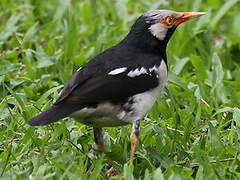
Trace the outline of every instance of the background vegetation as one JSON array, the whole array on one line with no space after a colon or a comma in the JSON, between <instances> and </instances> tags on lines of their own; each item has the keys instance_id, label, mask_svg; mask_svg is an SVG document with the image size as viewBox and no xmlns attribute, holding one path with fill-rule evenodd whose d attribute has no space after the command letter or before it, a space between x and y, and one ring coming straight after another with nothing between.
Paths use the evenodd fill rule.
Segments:
<instances>
[{"instance_id":1,"label":"background vegetation","mask_svg":"<svg viewBox=\"0 0 240 180\"><path fill-rule=\"evenodd\" d=\"M36 0L0 0L0 7L0 179L104 179L108 177L104 173L112 166L116 169L112 179L193 179L240 179L240 173L240 74L240 0L138 0L52 0L48 1ZM133 169L128 166L130 146L130 138L131 127L106 128L104 132L104 140L110 156L117 163L112 163L107 160L106 155L98 151L94 142L92 129L69 118L53 125L44 127L30 127L27 123L29 119L52 104L59 95L63 85L80 66L100 52L117 43L124 37L137 17L150 9L170 9L178 11L204 11L208 14L184 24L177 30L168 46L169 74L169 79L167 87L151 111L143 121Z\"/></svg>"}]
</instances>

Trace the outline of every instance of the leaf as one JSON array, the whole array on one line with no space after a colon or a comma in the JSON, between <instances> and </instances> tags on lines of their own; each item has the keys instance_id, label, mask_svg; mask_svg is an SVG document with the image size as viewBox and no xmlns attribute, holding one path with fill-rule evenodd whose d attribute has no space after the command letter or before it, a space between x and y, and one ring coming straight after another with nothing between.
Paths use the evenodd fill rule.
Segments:
<instances>
[{"instance_id":1,"label":"leaf","mask_svg":"<svg viewBox=\"0 0 240 180\"><path fill-rule=\"evenodd\" d=\"M158 168L154 171L153 176L153 180L164 180L164 177L160 168Z\"/></svg>"},{"instance_id":2,"label":"leaf","mask_svg":"<svg viewBox=\"0 0 240 180\"><path fill-rule=\"evenodd\" d=\"M224 76L223 68L222 65L221 61L219 57L215 52L212 59L212 67L214 74L215 72L214 76L215 74L215 80L214 78L215 82L212 84L216 84L214 85L221 83Z\"/></svg>"},{"instance_id":3,"label":"leaf","mask_svg":"<svg viewBox=\"0 0 240 180\"><path fill-rule=\"evenodd\" d=\"M191 117L187 117L187 121L184 131L184 136L183 136L185 144L187 144L188 140L189 139L192 128L192 123L193 125L192 118Z\"/></svg>"},{"instance_id":4,"label":"leaf","mask_svg":"<svg viewBox=\"0 0 240 180\"><path fill-rule=\"evenodd\" d=\"M171 72L168 72L168 81L177 85L178 85L183 88L186 88L186 84L182 81L181 81L177 75Z\"/></svg>"},{"instance_id":5,"label":"leaf","mask_svg":"<svg viewBox=\"0 0 240 180\"><path fill-rule=\"evenodd\" d=\"M37 51L33 51L35 54L38 61L37 69L38 68L43 68L48 67L54 65L53 58L49 56L44 52L43 48L39 45L37 45Z\"/></svg>"},{"instance_id":6,"label":"leaf","mask_svg":"<svg viewBox=\"0 0 240 180\"><path fill-rule=\"evenodd\" d=\"M173 72L177 75L179 75L183 69L185 65L190 59L191 58L187 57L181 59L177 57L175 57L176 61L177 61L175 65L173 66L172 71Z\"/></svg>"},{"instance_id":7,"label":"leaf","mask_svg":"<svg viewBox=\"0 0 240 180\"><path fill-rule=\"evenodd\" d=\"M194 29L192 30L196 33L194 34L197 35L197 33L199 33L199 31L203 25L204 27L207 26L208 26L211 21L212 9L208 9L206 12L206 16L205 14L202 18L201 16L200 18L195 25ZM200 42L202 41L201 39Z\"/></svg>"},{"instance_id":8,"label":"leaf","mask_svg":"<svg viewBox=\"0 0 240 180\"><path fill-rule=\"evenodd\" d=\"M239 0L228 0L221 8L211 22L210 26L211 26L212 29L215 30L218 24L221 19L235 4L239 2Z\"/></svg>"},{"instance_id":9,"label":"leaf","mask_svg":"<svg viewBox=\"0 0 240 180\"><path fill-rule=\"evenodd\" d=\"M85 3L82 3L81 9L81 13L83 20L85 24L88 24L90 18L91 19L92 19L92 15L90 6L88 2L83 2Z\"/></svg>"},{"instance_id":10,"label":"leaf","mask_svg":"<svg viewBox=\"0 0 240 180\"><path fill-rule=\"evenodd\" d=\"M36 173L35 179L38 180L39 178L39 180L43 178L44 175L46 170L47 170L47 165L45 164L43 165L41 165L38 169Z\"/></svg>"},{"instance_id":11,"label":"leaf","mask_svg":"<svg viewBox=\"0 0 240 180\"><path fill-rule=\"evenodd\" d=\"M27 111L24 101L11 89L4 83L5 86L8 90L13 96L17 101L19 103L21 112L22 113L25 120L29 119L28 118L26 111L27 113Z\"/></svg>"},{"instance_id":12,"label":"leaf","mask_svg":"<svg viewBox=\"0 0 240 180\"><path fill-rule=\"evenodd\" d=\"M57 7L57 9L55 9L55 11L53 19L55 21L62 18L63 16L66 12L70 6L71 4L70 5L70 0L60 0L58 1L59 3Z\"/></svg>"},{"instance_id":13,"label":"leaf","mask_svg":"<svg viewBox=\"0 0 240 180\"><path fill-rule=\"evenodd\" d=\"M217 133L216 127L213 126L211 122L208 123L210 129L209 134L210 140L212 144L212 149L213 147L214 151L218 152L219 154L218 156L222 155L220 154L223 153L225 152L225 150L224 146L220 140L220 138L218 134Z\"/></svg>"},{"instance_id":14,"label":"leaf","mask_svg":"<svg viewBox=\"0 0 240 180\"><path fill-rule=\"evenodd\" d=\"M195 12L199 11L200 6L202 2L202 0L195 0L193 4L193 6L192 11Z\"/></svg>"},{"instance_id":15,"label":"leaf","mask_svg":"<svg viewBox=\"0 0 240 180\"><path fill-rule=\"evenodd\" d=\"M76 52L76 48L78 47L78 44L76 40L78 38L77 29L77 23L75 15L74 14L71 16L71 20L69 22L65 21L65 25L64 40L64 61L67 63L69 59L73 58Z\"/></svg>"},{"instance_id":16,"label":"leaf","mask_svg":"<svg viewBox=\"0 0 240 180\"><path fill-rule=\"evenodd\" d=\"M44 103L49 95L53 93L59 89L63 87L63 85L59 85L61 86L54 87L45 92L41 97L36 103L37 106L41 107Z\"/></svg>"},{"instance_id":17,"label":"leaf","mask_svg":"<svg viewBox=\"0 0 240 180\"><path fill-rule=\"evenodd\" d=\"M145 170L144 180L151 180L151 177L148 169Z\"/></svg>"},{"instance_id":18,"label":"leaf","mask_svg":"<svg viewBox=\"0 0 240 180\"><path fill-rule=\"evenodd\" d=\"M225 90L224 88L223 81L224 73L222 63L219 57L215 52L212 59L212 72L213 70L212 79L212 84L213 86L211 90L212 93L215 92L215 96L217 97L217 101L219 101L225 103L227 102L227 98L225 94Z\"/></svg>"},{"instance_id":19,"label":"leaf","mask_svg":"<svg viewBox=\"0 0 240 180\"><path fill-rule=\"evenodd\" d=\"M152 148L149 148L147 149L149 154L152 158L156 160L160 163L161 163L161 166L165 168L167 168L173 163L172 159L171 159L167 156L165 155L167 154L164 154Z\"/></svg>"},{"instance_id":20,"label":"leaf","mask_svg":"<svg viewBox=\"0 0 240 180\"><path fill-rule=\"evenodd\" d=\"M125 180L134 180L134 178L130 168L128 165L129 164L124 164L123 175L124 173L123 178Z\"/></svg>"},{"instance_id":21,"label":"leaf","mask_svg":"<svg viewBox=\"0 0 240 180\"><path fill-rule=\"evenodd\" d=\"M225 112L233 112L233 108L229 107L225 107L225 108L218 109L216 112L216 113L213 114L212 117L216 116L218 114Z\"/></svg>"},{"instance_id":22,"label":"leaf","mask_svg":"<svg viewBox=\"0 0 240 180\"><path fill-rule=\"evenodd\" d=\"M33 41L36 33L37 33L38 29L39 28L37 28L39 23L37 21L26 33L23 39L24 47L26 48L29 44L29 43Z\"/></svg>"},{"instance_id":23,"label":"leaf","mask_svg":"<svg viewBox=\"0 0 240 180\"><path fill-rule=\"evenodd\" d=\"M238 108L233 108L233 119L236 123L238 128L240 128L240 109Z\"/></svg>"},{"instance_id":24,"label":"leaf","mask_svg":"<svg viewBox=\"0 0 240 180\"><path fill-rule=\"evenodd\" d=\"M23 59L25 60L23 60L26 66L27 72L29 77L34 78L35 80L36 76L36 70L32 64L33 60L33 51L30 49L26 49L25 52L26 57Z\"/></svg>"},{"instance_id":25,"label":"leaf","mask_svg":"<svg viewBox=\"0 0 240 180\"><path fill-rule=\"evenodd\" d=\"M9 64L0 66L0 74L1 76L9 73L12 72L19 70L20 64L21 63L18 63L14 64Z\"/></svg>"},{"instance_id":26,"label":"leaf","mask_svg":"<svg viewBox=\"0 0 240 180\"><path fill-rule=\"evenodd\" d=\"M100 159L97 160L95 167L90 177L88 178L91 180L96 180L101 178L100 173L102 169L103 165L103 154Z\"/></svg>"},{"instance_id":27,"label":"leaf","mask_svg":"<svg viewBox=\"0 0 240 180\"><path fill-rule=\"evenodd\" d=\"M206 72L206 68L203 63L203 60L198 56L192 54L190 57L192 65L194 66L196 73L197 77L202 81L204 81L204 78L205 80L207 76Z\"/></svg>"},{"instance_id":28,"label":"leaf","mask_svg":"<svg viewBox=\"0 0 240 180\"><path fill-rule=\"evenodd\" d=\"M199 167L196 175L196 180L204 180L204 171L203 173L204 169L203 166L199 165L201 166Z\"/></svg>"},{"instance_id":29,"label":"leaf","mask_svg":"<svg viewBox=\"0 0 240 180\"><path fill-rule=\"evenodd\" d=\"M13 14L8 20L6 25L5 23L5 27L4 30L0 32L0 44L2 44L1 40L2 41L4 41L8 39L16 30L17 32L18 27L17 24L20 19L22 16L22 14L15 15Z\"/></svg>"}]
</instances>

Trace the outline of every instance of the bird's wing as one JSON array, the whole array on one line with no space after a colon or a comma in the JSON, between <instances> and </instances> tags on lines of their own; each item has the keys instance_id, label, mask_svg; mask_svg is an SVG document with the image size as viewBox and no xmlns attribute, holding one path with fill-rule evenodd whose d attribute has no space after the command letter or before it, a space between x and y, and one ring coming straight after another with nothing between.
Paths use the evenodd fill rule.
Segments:
<instances>
[{"instance_id":1,"label":"bird's wing","mask_svg":"<svg viewBox=\"0 0 240 180\"><path fill-rule=\"evenodd\" d=\"M141 71L136 70L132 71L127 69L123 72L116 74L115 73L120 70L114 71L109 71L114 73L105 72L101 71L105 68L96 68L96 66L87 66L76 72L73 76L68 82L65 86L58 100L48 109L37 116L31 119L29 122L30 125L46 125L57 121L82 108L89 106L94 106L101 102L108 101L116 103L129 97L130 96L146 91L155 87L158 85L158 76L153 72L142 71L145 73L140 73Z\"/></svg>"},{"instance_id":2,"label":"bird's wing","mask_svg":"<svg viewBox=\"0 0 240 180\"><path fill-rule=\"evenodd\" d=\"M157 87L159 82L158 77L155 72L152 72L145 70L142 73L140 69L134 70L125 68L123 72L117 73L113 70L109 72L109 71L100 66L101 67L83 67L80 71L76 72L66 85L63 90L59 98L55 104L57 104L63 101L70 104L76 104L86 106L90 105L94 105L106 101L117 102L135 94L141 93L151 89Z\"/></svg>"},{"instance_id":3,"label":"bird's wing","mask_svg":"<svg viewBox=\"0 0 240 180\"><path fill-rule=\"evenodd\" d=\"M93 77L94 73L95 75L97 71L97 66L86 66L88 67L79 68L79 69L71 78L64 87L60 95L60 96L54 104L57 104L64 100L78 87L82 85L86 82Z\"/></svg>"}]
</instances>

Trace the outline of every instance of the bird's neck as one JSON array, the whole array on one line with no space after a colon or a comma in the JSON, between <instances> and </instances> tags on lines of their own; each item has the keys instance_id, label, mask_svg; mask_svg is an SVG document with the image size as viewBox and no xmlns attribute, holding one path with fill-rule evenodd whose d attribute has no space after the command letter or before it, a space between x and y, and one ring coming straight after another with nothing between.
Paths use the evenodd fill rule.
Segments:
<instances>
[{"instance_id":1,"label":"bird's neck","mask_svg":"<svg viewBox=\"0 0 240 180\"><path fill-rule=\"evenodd\" d=\"M158 39L149 32L148 31L144 32L141 31L141 33L136 31L130 31L129 33L121 43L124 45L128 45L133 46L137 48L141 49L142 52L151 53L158 55L167 63L167 58L166 51L167 43L166 41L162 41Z\"/></svg>"}]
</instances>

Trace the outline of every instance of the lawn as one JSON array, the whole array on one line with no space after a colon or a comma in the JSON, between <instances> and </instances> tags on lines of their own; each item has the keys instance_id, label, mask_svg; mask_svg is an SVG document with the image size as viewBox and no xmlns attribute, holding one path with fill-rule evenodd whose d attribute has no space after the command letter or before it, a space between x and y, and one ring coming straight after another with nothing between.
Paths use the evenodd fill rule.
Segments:
<instances>
[{"instance_id":1,"label":"lawn","mask_svg":"<svg viewBox=\"0 0 240 180\"><path fill-rule=\"evenodd\" d=\"M115 172L109 179L144 179L148 180L171 179L240 179L240 25L240 0L138 0L51 0L47 1L39 0L0 0L0 7L0 179L94 179L107 179L106 171L114 166ZM104 142L109 153L105 154L99 151L94 142L92 128L76 122L72 118L67 118L57 123L42 127L32 127L27 124L30 118L49 107L58 97L65 83L78 68L97 54L114 45L123 39L138 16L151 9L169 9L177 11L205 11L207 15L190 21L180 26L171 39L167 49L169 70L168 84L152 109L142 122L140 137L132 167L129 166L130 141L131 126L104 129ZM109 162L106 155L112 158L116 162Z\"/></svg>"}]
</instances>

